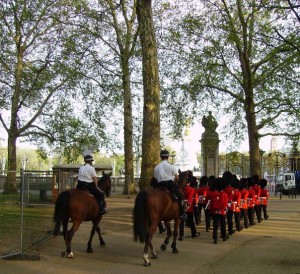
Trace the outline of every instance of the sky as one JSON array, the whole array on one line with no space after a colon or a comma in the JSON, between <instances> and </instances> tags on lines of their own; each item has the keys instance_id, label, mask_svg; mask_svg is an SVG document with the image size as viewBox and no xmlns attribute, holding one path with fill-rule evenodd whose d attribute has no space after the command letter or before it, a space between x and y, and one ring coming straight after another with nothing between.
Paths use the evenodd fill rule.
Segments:
<instances>
[{"instance_id":1,"label":"sky","mask_svg":"<svg viewBox=\"0 0 300 274\"><path fill-rule=\"evenodd\" d=\"M195 125L191 127L190 132L190 139L192 144L193 150L197 153L201 151L201 146L200 142L202 134L204 131L204 129L200 123L196 123ZM271 151L271 136L261 138L260 144L260 148L265 151ZM221 153L226 152L230 144L223 139L221 134L219 134L220 143L219 146L219 152ZM0 147L7 147L7 135L4 129L0 129ZM244 152L248 152L249 150L248 140L244 140L240 145L238 151L242 153ZM170 145L176 152L180 151L182 143L179 139L179 141L171 141ZM22 142L18 138L17 146L21 148L35 148L35 146L31 144L26 142ZM283 138L277 138L277 151L283 148L285 143ZM220 123L219 127L222 127L222 124ZM217 130L218 133L218 127Z\"/></svg>"},{"instance_id":2,"label":"sky","mask_svg":"<svg viewBox=\"0 0 300 274\"><path fill-rule=\"evenodd\" d=\"M201 144L200 142L204 128L199 124L195 124L190 130L190 137L192 144L192 146L196 153L201 151ZM271 142L272 136L268 136L263 138L260 140L260 148L265 151L270 151L271 149ZM225 152L229 152L227 150L230 144L219 134L220 143L219 146L219 152L221 153ZM238 151L242 153L244 152L248 152L249 148L248 139L242 142L238 149ZM177 152L180 150L182 142L180 141L174 141L169 145ZM285 143L283 138L277 137L277 150L279 150L283 148ZM218 128L217 131L218 133Z\"/></svg>"}]
</instances>

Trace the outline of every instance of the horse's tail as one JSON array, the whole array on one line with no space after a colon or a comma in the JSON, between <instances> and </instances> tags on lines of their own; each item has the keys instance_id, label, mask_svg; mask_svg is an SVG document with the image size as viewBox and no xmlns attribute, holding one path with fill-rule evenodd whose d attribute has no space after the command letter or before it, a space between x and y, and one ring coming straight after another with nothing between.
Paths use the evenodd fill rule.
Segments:
<instances>
[{"instance_id":1,"label":"horse's tail","mask_svg":"<svg viewBox=\"0 0 300 274\"><path fill-rule=\"evenodd\" d=\"M148 217L146 204L147 200L147 192L145 191L140 191L136 197L133 212L133 223L134 241L138 241L142 243L145 242L146 238L147 231L146 231L148 220L147 215Z\"/></svg>"},{"instance_id":2,"label":"horse's tail","mask_svg":"<svg viewBox=\"0 0 300 274\"><path fill-rule=\"evenodd\" d=\"M59 194L55 204L55 209L53 219L55 223L54 231L53 232L53 236L57 236L60 230L60 227L63 219L66 218L67 214L69 198L70 198L70 191L64 191Z\"/></svg>"}]
</instances>

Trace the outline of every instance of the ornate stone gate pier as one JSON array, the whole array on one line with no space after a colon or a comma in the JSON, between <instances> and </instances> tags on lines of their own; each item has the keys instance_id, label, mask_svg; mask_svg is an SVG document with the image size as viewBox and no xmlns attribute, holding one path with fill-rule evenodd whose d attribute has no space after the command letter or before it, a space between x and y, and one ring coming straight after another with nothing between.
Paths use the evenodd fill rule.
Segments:
<instances>
[{"instance_id":1,"label":"ornate stone gate pier","mask_svg":"<svg viewBox=\"0 0 300 274\"><path fill-rule=\"evenodd\" d=\"M206 131L202 135L201 141L202 161L202 168L201 166L202 175L208 176L213 175L217 177L219 176L219 142L220 142L218 134L216 131L218 124L214 117L212 115L210 111L208 116L204 116L202 120L202 124Z\"/></svg>"}]
</instances>

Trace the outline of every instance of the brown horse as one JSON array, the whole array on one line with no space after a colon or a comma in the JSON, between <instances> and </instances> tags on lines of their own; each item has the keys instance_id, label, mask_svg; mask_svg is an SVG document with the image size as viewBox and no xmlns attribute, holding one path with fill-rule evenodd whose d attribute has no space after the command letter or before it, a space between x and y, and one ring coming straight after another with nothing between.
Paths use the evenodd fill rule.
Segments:
<instances>
[{"instance_id":1,"label":"brown horse","mask_svg":"<svg viewBox=\"0 0 300 274\"><path fill-rule=\"evenodd\" d=\"M163 220L168 232L164 242L161 246L162 251L166 250L166 248L172 235L170 221L174 220L173 242L171 246L173 253L178 253L178 250L176 246L176 241L181 220L179 214L179 203L168 191L159 189L150 189L152 190L140 191L136 198L133 213L134 239L136 241L145 242L144 253L143 257L145 266L149 266L150 262L148 256L148 252L149 246L153 258L157 258L157 254L152 244L153 235L156 231L159 223ZM182 193L185 186L186 186L187 172L179 172L178 189Z\"/></svg>"},{"instance_id":2,"label":"brown horse","mask_svg":"<svg viewBox=\"0 0 300 274\"><path fill-rule=\"evenodd\" d=\"M74 235L83 221L92 221L93 224L89 239L88 244L87 252L92 254L93 250L91 246L93 237L96 231L99 237L100 245L106 245L101 235L100 230L99 224L103 216L99 216L99 204L95 197L85 190L75 189L70 189L72 190L67 190L60 193L56 201L55 206L54 218L55 226L53 233L54 236L57 236L60 230L61 222L63 226L63 235L66 245L66 252L62 252L62 257L73 258L73 253L71 250L71 242ZM103 191L107 198L111 193L111 173L107 174L104 171L101 178L99 178L98 183L99 188ZM72 222L72 226L70 230L68 230L68 223L70 218Z\"/></svg>"}]
</instances>

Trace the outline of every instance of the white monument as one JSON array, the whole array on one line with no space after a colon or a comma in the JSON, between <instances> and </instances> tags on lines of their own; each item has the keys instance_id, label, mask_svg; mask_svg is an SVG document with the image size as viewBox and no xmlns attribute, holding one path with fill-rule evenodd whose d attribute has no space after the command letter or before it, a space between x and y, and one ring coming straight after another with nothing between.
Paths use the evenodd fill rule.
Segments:
<instances>
[{"instance_id":1,"label":"white monument","mask_svg":"<svg viewBox=\"0 0 300 274\"><path fill-rule=\"evenodd\" d=\"M189 122L187 122L185 127L184 127L182 136L181 145L179 152L176 153L176 160L174 164L174 166L175 166L182 171L190 170L193 171L194 167L198 168L199 164L197 160L197 156L193 146L192 140L190 132L190 127Z\"/></svg>"}]
</instances>

